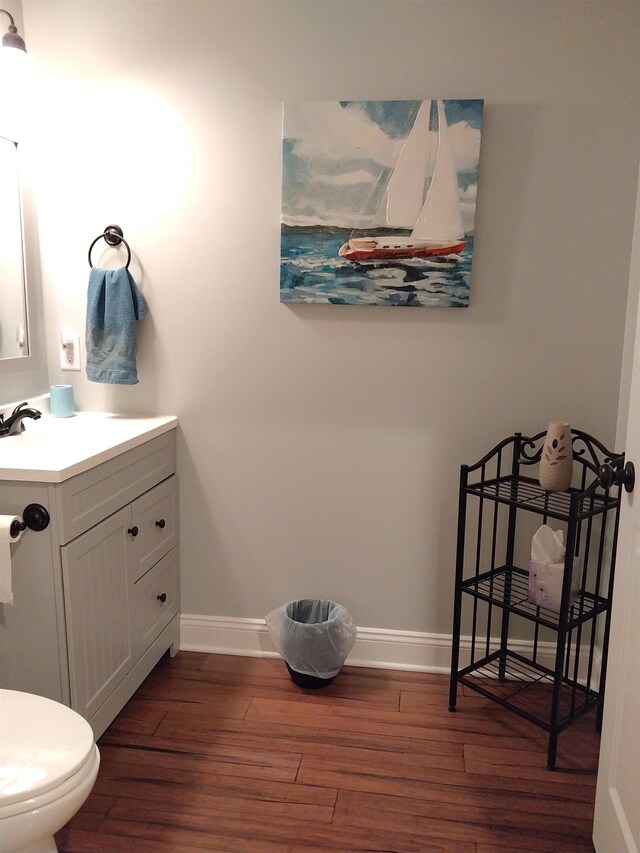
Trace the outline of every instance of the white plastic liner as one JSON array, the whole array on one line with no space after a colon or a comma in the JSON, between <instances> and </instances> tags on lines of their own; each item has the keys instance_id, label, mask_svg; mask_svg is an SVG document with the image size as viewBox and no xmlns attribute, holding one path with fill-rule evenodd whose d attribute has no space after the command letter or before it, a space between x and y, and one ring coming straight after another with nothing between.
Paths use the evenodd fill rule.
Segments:
<instances>
[{"instance_id":1,"label":"white plastic liner","mask_svg":"<svg viewBox=\"0 0 640 853\"><path fill-rule=\"evenodd\" d=\"M299 673L322 678L332 678L339 672L354 644L356 637L356 627L351 616L345 607L330 600L303 599L284 604L271 611L266 617L267 628L275 647L292 669Z\"/></svg>"}]
</instances>

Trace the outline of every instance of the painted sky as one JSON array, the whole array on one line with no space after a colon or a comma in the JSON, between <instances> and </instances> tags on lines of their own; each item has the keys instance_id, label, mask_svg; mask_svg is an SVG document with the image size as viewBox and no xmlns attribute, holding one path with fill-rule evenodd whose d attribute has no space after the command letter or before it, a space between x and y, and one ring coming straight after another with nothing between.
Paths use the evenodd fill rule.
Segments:
<instances>
[{"instance_id":1,"label":"painted sky","mask_svg":"<svg viewBox=\"0 0 640 853\"><path fill-rule=\"evenodd\" d=\"M282 222L291 225L329 225L348 228L364 227L374 219L378 202L417 114L421 101L368 101L364 102L317 102L285 104L283 112L283 181ZM463 220L467 233L473 230L483 100L444 100L445 108L458 176Z\"/></svg>"}]
</instances>

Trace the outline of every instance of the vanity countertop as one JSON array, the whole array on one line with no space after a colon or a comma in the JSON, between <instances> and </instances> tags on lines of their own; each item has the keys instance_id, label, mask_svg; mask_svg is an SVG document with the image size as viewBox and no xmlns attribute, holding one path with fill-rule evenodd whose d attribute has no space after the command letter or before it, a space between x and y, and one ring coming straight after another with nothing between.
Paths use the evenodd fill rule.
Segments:
<instances>
[{"instance_id":1,"label":"vanity countertop","mask_svg":"<svg viewBox=\"0 0 640 853\"><path fill-rule=\"evenodd\" d=\"M18 435L0 438L0 480L60 483L166 432L176 428L178 422L176 416L142 416L89 412L80 412L69 418L55 418L45 414L39 420L26 420L26 430Z\"/></svg>"}]
</instances>

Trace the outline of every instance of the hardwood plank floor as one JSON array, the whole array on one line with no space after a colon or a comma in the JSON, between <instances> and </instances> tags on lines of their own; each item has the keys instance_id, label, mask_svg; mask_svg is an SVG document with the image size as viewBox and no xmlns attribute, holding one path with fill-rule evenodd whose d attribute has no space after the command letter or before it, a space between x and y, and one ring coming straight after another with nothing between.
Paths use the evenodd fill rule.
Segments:
<instances>
[{"instance_id":1,"label":"hardwood plank floor","mask_svg":"<svg viewBox=\"0 0 640 853\"><path fill-rule=\"evenodd\" d=\"M225 853L350 853L593 853L591 831L599 741L591 713L560 735L557 772L546 771L546 736L541 730L465 688L455 714L448 713L448 677L440 675L345 667L333 684L316 692L294 686L281 660L181 652L173 660L165 656L99 741L101 768L93 792L78 815L55 836L61 853L191 853L198 850Z\"/></svg>"}]
</instances>

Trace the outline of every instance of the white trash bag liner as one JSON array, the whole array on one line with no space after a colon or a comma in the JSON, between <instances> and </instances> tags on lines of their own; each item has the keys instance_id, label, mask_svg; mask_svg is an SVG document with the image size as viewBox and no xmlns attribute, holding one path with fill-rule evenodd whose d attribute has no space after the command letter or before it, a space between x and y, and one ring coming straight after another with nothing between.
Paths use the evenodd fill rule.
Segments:
<instances>
[{"instance_id":1,"label":"white trash bag liner","mask_svg":"<svg viewBox=\"0 0 640 853\"><path fill-rule=\"evenodd\" d=\"M328 600L302 599L281 605L266 616L267 627L275 647L291 668L299 673L323 679L333 678L337 675L353 646L356 638L356 627L350 614L344 606Z\"/></svg>"}]
</instances>

